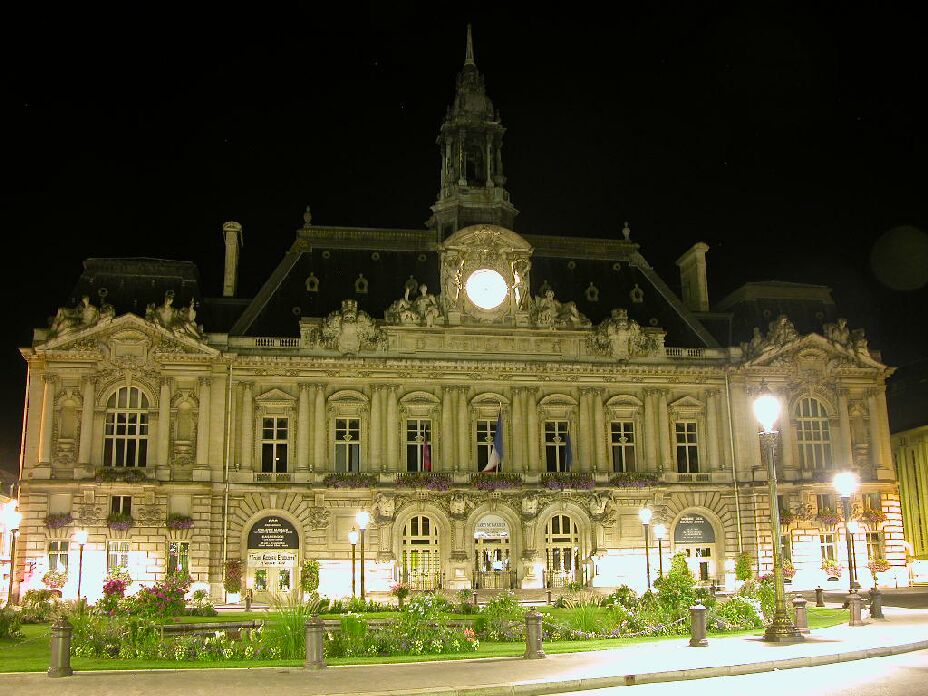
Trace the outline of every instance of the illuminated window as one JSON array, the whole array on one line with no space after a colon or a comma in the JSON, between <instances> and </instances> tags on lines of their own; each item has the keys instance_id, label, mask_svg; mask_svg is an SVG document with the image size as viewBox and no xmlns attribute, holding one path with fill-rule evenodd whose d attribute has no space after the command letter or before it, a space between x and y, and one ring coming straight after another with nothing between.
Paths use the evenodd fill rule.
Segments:
<instances>
[{"instance_id":1,"label":"illuminated window","mask_svg":"<svg viewBox=\"0 0 928 696\"><path fill-rule=\"evenodd\" d=\"M431 449L432 445L431 430L431 421L424 419L406 419L406 459L407 471L412 472L431 470Z\"/></svg>"},{"instance_id":2,"label":"illuminated window","mask_svg":"<svg viewBox=\"0 0 928 696\"><path fill-rule=\"evenodd\" d=\"M177 572L185 575L189 573L189 542L168 542L167 567L168 572L174 573Z\"/></svg>"},{"instance_id":3,"label":"illuminated window","mask_svg":"<svg viewBox=\"0 0 928 696\"><path fill-rule=\"evenodd\" d=\"M360 439L361 431L359 418L337 418L335 422L335 466L337 472L351 472L355 473L360 471L360 457L361 445Z\"/></svg>"},{"instance_id":4,"label":"illuminated window","mask_svg":"<svg viewBox=\"0 0 928 696\"><path fill-rule=\"evenodd\" d=\"M823 470L832 468L832 455L830 435L830 422L824 407L816 398L806 397L799 401L795 409L794 427L798 445L800 466L804 469L817 470Z\"/></svg>"},{"instance_id":5,"label":"illuminated window","mask_svg":"<svg viewBox=\"0 0 928 696\"><path fill-rule=\"evenodd\" d=\"M698 473L699 467L697 432L697 423L693 421L680 421L675 423L677 473Z\"/></svg>"},{"instance_id":6,"label":"illuminated window","mask_svg":"<svg viewBox=\"0 0 928 696\"><path fill-rule=\"evenodd\" d=\"M613 471L623 473L636 472L636 455L634 425L632 421L611 422L611 442L613 462Z\"/></svg>"},{"instance_id":7,"label":"illuminated window","mask_svg":"<svg viewBox=\"0 0 928 696\"><path fill-rule=\"evenodd\" d=\"M115 495L111 497L111 513L127 515L131 516L132 510L132 496L121 496Z\"/></svg>"},{"instance_id":8,"label":"illuminated window","mask_svg":"<svg viewBox=\"0 0 928 696\"><path fill-rule=\"evenodd\" d=\"M68 561L69 541L50 541L48 547L48 556L49 570L53 571L64 572L68 571Z\"/></svg>"},{"instance_id":9,"label":"illuminated window","mask_svg":"<svg viewBox=\"0 0 928 696\"><path fill-rule=\"evenodd\" d=\"M546 472L566 472L570 470L570 456L568 452L568 421L545 421L545 444Z\"/></svg>"},{"instance_id":10,"label":"illuminated window","mask_svg":"<svg viewBox=\"0 0 928 696\"><path fill-rule=\"evenodd\" d=\"M127 568L129 564L129 541L109 541L107 545L107 569L108 571L118 567Z\"/></svg>"},{"instance_id":11,"label":"illuminated window","mask_svg":"<svg viewBox=\"0 0 928 696\"><path fill-rule=\"evenodd\" d=\"M282 473L287 472L288 462L288 418L275 416L262 418L262 472L273 473Z\"/></svg>"},{"instance_id":12,"label":"illuminated window","mask_svg":"<svg viewBox=\"0 0 928 696\"><path fill-rule=\"evenodd\" d=\"M877 531L866 532L867 557L871 560L884 558L884 552L882 534Z\"/></svg>"},{"instance_id":13,"label":"illuminated window","mask_svg":"<svg viewBox=\"0 0 928 696\"><path fill-rule=\"evenodd\" d=\"M476 421L476 441L477 463L477 471L483 471L488 463L496 434L496 419L481 419ZM505 464L505 460L496 467L495 471L499 471Z\"/></svg>"},{"instance_id":14,"label":"illuminated window","mask_svg":"<svg viewBox=\"0 0 928 696\"><path fill-rule=\"evenodd\" d=\"M836 533L831 532L820 533L820 546L821 556L823 560L836 560Z\"/></svg>"},{"instance_id":15,"label":"illuminated window","mask_svg":"<svg viewBox=\"0 0 928 696\"><path fill-rule=\"evenodd\" d=\"M124 467L145 467L147 462L148 426L149 400L137 387L123 387L119 388L108 400L105 418L105 428L103 466Z\"/></svg>"}]
</instances>

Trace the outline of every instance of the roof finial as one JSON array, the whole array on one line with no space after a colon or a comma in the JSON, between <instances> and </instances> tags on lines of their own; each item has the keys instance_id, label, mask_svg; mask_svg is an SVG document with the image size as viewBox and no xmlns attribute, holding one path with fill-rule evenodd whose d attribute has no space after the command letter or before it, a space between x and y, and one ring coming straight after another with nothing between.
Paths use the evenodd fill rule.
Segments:
<instances>
[{"instance_id":1,"label":"roof finial","mask_svg":"<svg viewBox=\"0 0 928 696\"><path fill-rule=\"evenodd\" d=\"M465 65L475 65L472 37L471 23L467 23L467 30L466 49L465 58Z\"/></svg>"}]
</instances>

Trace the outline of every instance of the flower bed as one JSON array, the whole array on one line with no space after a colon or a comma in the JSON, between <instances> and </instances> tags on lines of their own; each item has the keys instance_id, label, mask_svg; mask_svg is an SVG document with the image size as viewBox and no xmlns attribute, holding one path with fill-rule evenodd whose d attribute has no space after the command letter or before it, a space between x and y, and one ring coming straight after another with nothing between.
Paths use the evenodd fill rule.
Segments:
<instances>
[{"instance_id":1,"label":"flower bed","mask_svg":"<svg viewBox=\"0 0 928 696\"><path fill-rule=\"evenodd\" d=\"M558 473L551 473L543 474L541 478L542 487L552 490L574 489L577 490L591 490L595 485L591 474L585 473L556 472Z\"/></svg>"},{"instance_id":2,"label":"flower bed","mask_svg":"<svg viewBox=\"0 0 928 696\"><path fill-rule=\"evenodd\" d=\"M480 473L472 475L471 482L475 489L485 491L505 490L518 488L522 486L522 478L520 474L514 473Z\"/></svg>"},{"instance_id":3,"label":"flower bed","mask_svg":"<svg viewBox=\"0 0 928 696\"><path fill-rule=\"evenodd\" d=\"M376 486L377 482L377 478L375 475L366 473L330 473L325 476L322 481L323 485L330 488L343 489L371 488Z\"/></svg>"},{"instance_id":4,"label":"flower bed","mask_svg":"<svg viewBox=\"0 0 928 696\"><path fill-rule=\"evenodd\" d=\"M409 472L407 473L398 473L396 479L396 486L399 488L420 488L428 490L445 491L450 489L452 481L449 475L441 473L421 472Z\"/></svg>"},{"instance_id":5,"label":"flower bed","mask_svg":"<svg viewBox=\"0 0 928 696\"><path fill-rule=\"evenodd\" d=\"M634 472L629 472L625 473L617 473L610 478L609 484L613 486L627 488L643 488L657 485L660 481L659 477L656 473Z\"/></svg>"},{"instance_id":6,"label":"flower bed","mask_svg":"<svg viewBox=\"0 0 928 696\"><path fill-rule=\"evenodd\" d=\"M70 525L75 521L71 513L51 513L45 517L45 524L48 529L59 529Z\"/></svg>"},{"instance_id":7,"label":"flower bed","mask_svg":"<svg viewBox=\"0 0 928 696\"><path fill-rule=\"evenodd\" d=\"M166 529L177 530L193 529L194 521L190 516L176 513L172 513L167 517L166 524Z\"/></svg>"}]
</instances>

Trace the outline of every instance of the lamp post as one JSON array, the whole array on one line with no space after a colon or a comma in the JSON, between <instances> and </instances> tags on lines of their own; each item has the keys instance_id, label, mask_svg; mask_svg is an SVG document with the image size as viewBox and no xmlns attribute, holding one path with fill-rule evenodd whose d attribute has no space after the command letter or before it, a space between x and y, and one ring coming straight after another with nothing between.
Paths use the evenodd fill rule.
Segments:
<instances>
[{"instance_id":1,"label":"lamp post","mask_svg":"<svg viewBox=\"0 0 928 696\"><path fill-rule=\"evenodd\" d=\"M360 533L360 598L365 601L365 532L369 523L370 515L367 511L362 510L356 513L356 520Z\"/></svg>"},{"instance_id":2,"label":"lamp post","mask_svg":"<svg viewBox=\"0 0 928 696\"><path fill-rule=\"evenodd\" d=\"M10 577L7 601L7 606L11 605L13 601L13 589L15 581L16 537L23 515L17 511L18 500L13 499L4 506L3 515L4 526L10 532L11 538L10 563Z\"/></svg>"},{"instance_id":3,"label":"lamp post","mask_svg":"<svg viewBox=\"0 0 928 696\"><path fill-rule=\"evenodd\" d=\"M654 525L654 534L658 541L659 559L659 577L663 578L662 557L662 540L666 538L667 530L666 526L662 523L658 523Z\"/></svg>"},{"instance_id":4,"label":"lamp post","mask_svg":"<svg viewBox=\"0 0 928 696\"><path fill-rule=\"evenodd\" d=\"M859 486L859 480L853 472L838 472L833 478L833 485L841 497L843 509L843 514L845 525L845 534L848 553L849 578L849 589L851 593L856 593L860 586L857 582L852 533L850 527L850 518L851 512L850 499Z\"/></svg>"},{"instance_id":5,"label":"lamp post","mask_svg":"<svg viewBox=\"0 0 928 696\"><path fill-rule=\"evenodd\" d=\"M860 588L859 579L857 576L856 549L856 536L860 528L859 522L855 520L850 520L847 524L847 530L850 532L852 540L850 561L854 569L854 575L858 589Z\"/></svg>"},{"instance_id":6,"label":"lamp post","mask_svg":"<svg viewBox=\"0 0 928 696\"><path fill-rule=\"evenodd\" d=\"M649 551L650 540L649 539L649 528L653 513L648 507L643 507L639 512L639 518L644 526L645 548L646 571L647 585L648 590L651 590Z\"/></svg>"},{"instance_id":7,"label":"lamp post","mask_svg":"<svg viewBox=\"0 0 928 696\"><path fill-rule=\"evenodd\" d=\"M770 642L788 643L802 641L803 637L794 624L790 614L786 611L784 580L783 576L780 529L775 462L776 443L779 433L774 428L779 418L781 408L779 400L769 392L763 383L759 396L754 401L753 407L755 418L763 429L759 434L762 455L767 467L769 493L774 572L775 608L774 618L765 631L764 640Z\"/></svg>"},{"instance_id":8,"label":"lamp post","mask_svg":"<svg viewBox=\"0 0 928 696\"><path fill-rule=\"evenodd\" d=\"M359 538L358 532L354 527L348 534L349 543L351 544L352 592L352 596L356 597L356 548Z\"/></svg>"},{"instance_id":9,"label":"lamp post","mask_svg":"<svg viewBox=\"0 0 928 696\"><path fill-rule=\"evenodd\" d=\"M79 605L81 598L82 568L84 547L88 540L88 533L86 529L80 529L75 532L75 540L79 546L79 568L77 590L77 598Z\"/></svg>"}]
</instances>

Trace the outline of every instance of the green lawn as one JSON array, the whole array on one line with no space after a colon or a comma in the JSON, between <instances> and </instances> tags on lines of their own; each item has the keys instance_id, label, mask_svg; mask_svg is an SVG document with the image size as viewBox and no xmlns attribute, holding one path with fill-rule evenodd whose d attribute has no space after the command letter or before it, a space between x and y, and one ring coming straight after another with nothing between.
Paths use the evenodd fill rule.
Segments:
<instances>
[{"instance_id":1,"label":"green lawn","mask_svg":"<svg viewBox=\"0 0 928 696\"><path fill-rule=\"evenodd\" d=\"M24 639L19 641L0 640L0 672L43 671L48 669L49 654L48 639L49 625L26 625L22 627ZM125 660L74 657L71 661L74 670L176 669L186 668L302 666L302 660L288 660L200 662ZM331 665L397 663L490 657L518 657L525 651L524 643L492 643L483 641L477 652L446 655L334 658L326 661ZM681 635L659 638L625 638L584 641L544 642L544 651L549 654L567 653L617 648L642 643L669 640L681 640ZM849 618L847 610L809 607L809 624L811 628L822 628L846 622ZM178 617L177 621L187 623L194 621L232 621L269 617L265 612L238 612L212 617ZM720 635L714 637L760 634L760 629ZM386 618L396 613L369 614L371 618ZM551 610L554 615L563 610Z\"/></svg>"}]
</instances>

